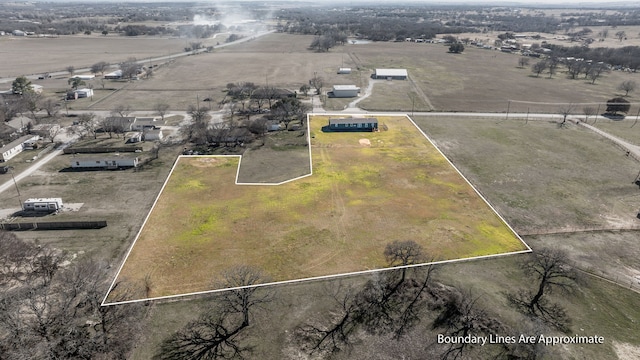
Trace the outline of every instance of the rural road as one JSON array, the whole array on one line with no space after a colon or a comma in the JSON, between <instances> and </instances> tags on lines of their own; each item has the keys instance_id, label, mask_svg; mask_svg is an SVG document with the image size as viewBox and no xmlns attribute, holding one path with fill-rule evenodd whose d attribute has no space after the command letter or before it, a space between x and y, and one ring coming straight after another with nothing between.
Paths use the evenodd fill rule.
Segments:
<instances>
[{"instance_id":1,"label":"rural road","mask_svg":"<svg viewBox=\"0 0 640 360\"><path fill-rule=\"evenodd\" d=\"M230 46L256 39L256 38L276 32L276 30L271 30L269 31L262 32L247 36L235 41L213 46L214 49ZM188 52L183 52L152 58L148 58L138 61L138 63L146 63L150 61L160 61L169 60L181 57L193 55L193 50ZM48 73L54 77L68 75L68 71L57 71ZM12 83L15 79L15 77L7 77L3 78L0 78L0 83ZM75 69L75 73L82 73L91 72L90 67ZM36 80L39 75L30 75L26 76L29 80ZM201 53L208 50L204 48L194 52L197 53ZM111 68L116 69L118 65L111 65ZM41 74L47 72L42 70Z\"/></svg>"}]
</instances>

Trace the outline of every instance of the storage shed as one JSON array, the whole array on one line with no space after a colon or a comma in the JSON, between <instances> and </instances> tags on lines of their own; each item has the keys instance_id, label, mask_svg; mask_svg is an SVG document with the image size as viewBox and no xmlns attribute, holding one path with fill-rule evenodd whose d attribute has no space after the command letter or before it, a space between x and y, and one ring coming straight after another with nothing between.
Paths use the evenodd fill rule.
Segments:
<instances>
[{"instance_id":1,"label":"storage shed","mask_svg":"<svg viewBox=\"0 0 640 360\"><path fill-rule=\"evenodd\" d=\"M346 118L330 118L328 128L331 131L370 131L370 132L378 130L378 122L377 118L357 118L350 117Z\"/></svg>"},{"instance_id":2,"label":"storage shed","mask_svg":"<svg viewBox=\"0 0 640 360\"><path fill-rule=\"evenodd\" d=\"M340 74L351 74L351 68L347 68L343 67L341 69L340 67L337 73Z\"/></svg>"},{"instance_id":3,"label":"storage shed","mask_svg":"<svg viewBox=\"0 0 640 360\"><path fill-rule=\"evenodd\" d=\"M373 78L376 79L399 80L406 80L408 76L407 69L376 69L374 75L373 73Z\"/></svg>"},{"instance_id":4,"label":"storage shed","mask_svg":"<svg viewBox=\"0 0 640 360\"><path fill-rule=\"evenodd\" d=\"M23 210L26 211L52 212L54 212L63 209L63 203L61 198L32 198L26 200L23 204Z\"/></svg>"},{"instance_id":5,"label":"storage shed","mask_svg":"<svg viewBox=\"0 0 640 360\"><path fill-rule=\"evenodd\" d=\"M333 91L329 92L329 96L335 97L338 98L344 98L357 97L360 90L360 88L354 85L334 85L332 90Z\"/></svg>"}]
</instances>

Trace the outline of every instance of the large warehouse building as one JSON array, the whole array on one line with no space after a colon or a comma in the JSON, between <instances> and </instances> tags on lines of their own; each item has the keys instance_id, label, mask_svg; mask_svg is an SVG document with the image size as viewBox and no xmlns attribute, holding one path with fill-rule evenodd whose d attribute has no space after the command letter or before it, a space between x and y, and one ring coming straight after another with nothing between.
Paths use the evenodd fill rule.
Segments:
<instances>
[{"instance_id":1,"label":"large warehouse building","mask_svg":"<svg viewBox=\"0 0 640 360\"><path fill-rule=\"evenodd\" d=\"M338 98L344 98L357 97L360 90L360 88L354 85L334 85L332 90L333 91L329 92L329 96L335 97Z\"/></svg>"},{"instance_id":2,"label":"large warehouse building","mask_svg":"<svg viewBox=\"0 0 640 360\"><path fill-rule=\"evenodd\" d=\"M399 80L406 80L408 76L407 69L376 69L374 75L373 73L373 78L376 79Z\"/></svg>"}]
</instances>

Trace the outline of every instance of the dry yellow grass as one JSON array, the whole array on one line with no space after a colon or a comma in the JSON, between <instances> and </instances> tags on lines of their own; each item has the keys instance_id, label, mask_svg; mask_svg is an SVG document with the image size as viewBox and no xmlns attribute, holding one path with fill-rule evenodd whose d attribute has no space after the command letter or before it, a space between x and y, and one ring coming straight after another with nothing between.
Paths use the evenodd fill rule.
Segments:
<instances>
[{"instance_id":1,"label":"dry yellow grass","mask_svg":"<svg viewBox=\"0 0 640 360\"><path fill-rule=\"evenodd\" d=\"M235 157L189 157L180 159L119 276L139 283L147 274L152 278L151 298L213 289L213 284L224 270L238 264L250 264L261 268L276 281L299 279L387 267L383 254L385 245L395 240L415 240L432 257L439 260L463 258L524 250L525 246L425 138L408 119L401 117L378 118L389 130L371 133L324 133L319 129L328 122L326 117L315 116L309 124L312 137L313 175L279 186L251 186L234 184L239 159Z\"/></svg>"}]
</instances>

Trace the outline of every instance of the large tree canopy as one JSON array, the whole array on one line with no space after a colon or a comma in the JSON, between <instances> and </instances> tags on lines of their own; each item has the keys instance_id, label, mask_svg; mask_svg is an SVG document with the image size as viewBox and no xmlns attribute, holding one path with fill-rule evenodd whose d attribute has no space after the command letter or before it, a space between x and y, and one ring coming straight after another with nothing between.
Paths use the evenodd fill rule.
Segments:
<instances>
[{"instance_id":1,"label":"large tree canopy","mask_svg":"<svg viewBox=\"0 0 640 360\"><path fill-rule=\"evenodd\" d=\"M625 113L629 112L630 106L630 102L625 99L621 97L617 97L607 101L607 105L606 112L616 114L620 112Z\"/></svg>"},{"instance_id":2,"label":"large tree canopy","mask_svg":"<svg viewBox=\"0 0 640 360\"><path fill-rule=\"evenodd\" d=\"M33 91L31 82L24 76L20 76L15 79L12 84L12 93L21 95L27 92L29 92Z\"/></svg>"}]
</instances>

